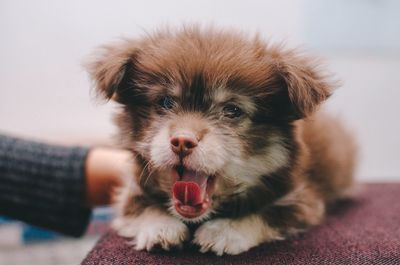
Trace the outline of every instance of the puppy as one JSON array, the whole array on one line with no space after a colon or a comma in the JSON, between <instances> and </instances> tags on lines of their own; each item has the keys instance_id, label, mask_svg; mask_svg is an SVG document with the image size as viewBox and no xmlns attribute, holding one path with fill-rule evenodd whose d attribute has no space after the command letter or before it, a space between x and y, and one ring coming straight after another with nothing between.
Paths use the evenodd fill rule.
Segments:
<instances>
[{"instance_id":1,"label":"puppy","mask_svg":"<svg viewBox=\"0 0 400 265\"><path fill-rule=\"evenodd\" d=\"M117 198L118 215L112 225L120 236L132 238L136 250L166 249L180 248L185 241L192 240L202 252L211 251L217 254L239 254L264 242L279 240L317 224L323 219L326 206L351 188L355 154L355 150L351 136L336 120L316 109L332 94L332 86L326 76L320 73L315 62L291 50L265 43L258 36L252 37L237 32L192 26L175 31L160 31L135 40L127 40L103 47L102 51L89 66L89 71L98 92L107 99L113 99L122 107L116 118L123 146L131 150L135 156L135 177L122 188ZM188 227L195 232L192 236Z\"/></svg>"}]
</instances>

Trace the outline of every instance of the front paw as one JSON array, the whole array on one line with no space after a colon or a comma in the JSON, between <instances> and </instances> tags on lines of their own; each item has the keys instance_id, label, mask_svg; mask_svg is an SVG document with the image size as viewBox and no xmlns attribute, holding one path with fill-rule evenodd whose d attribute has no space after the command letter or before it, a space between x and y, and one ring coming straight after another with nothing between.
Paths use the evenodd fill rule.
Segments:
<instances>
[{"instance_id":1,"label":"front paw","mask_svg":"<svg viewBox=\"0 0 400 265\"><path fill-rule=\"evenodd\" d=\"M133 238L131 242L136 250L145 250L149 251L156 248L160 247L165 250L169 250L175 248L181 248L184 241L186 241L189 237L189 231L185 224L184 224L179 220L157 209L148 208L143 213L138 216L123 216L119 217L113 221L112 226L120 236Z\"/></svg>"},{"instance_id":2,"label":"front paw","mask_svg":"<svg viewBox=\"0 0 400 265\"><path fill-rule=\"evenodd\" d=\"M281 238L278 232L269 226L258 216L253 216L251 217L246 217L240 220L224 219L218 219L209 221L200 226L195 233L193 242L200 246L200 251L203 252L211 251L218 255L228 254L235 255L242 253L264 242L279 239Z\"/></svg>"}]
</instances>

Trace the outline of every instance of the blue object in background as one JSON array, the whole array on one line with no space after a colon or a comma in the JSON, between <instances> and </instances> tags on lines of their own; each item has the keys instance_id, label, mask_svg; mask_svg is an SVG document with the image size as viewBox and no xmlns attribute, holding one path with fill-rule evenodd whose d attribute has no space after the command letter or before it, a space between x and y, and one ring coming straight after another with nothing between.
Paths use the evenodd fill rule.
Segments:
<instances>
[{"instance_id":1,"label":"blue object in background","mask_svg":"<svg viewBox=\"0 0 400 265\"><path fill-rule=\"evenodd\" d=\"M57 233L44 229L43 229L25 224L23 224L22 227L23 232L22 233L22 239L24 243L31 243L37 241L49 240L53 240L57 239L60 235Z\"/></svg>"},{"instance_id":2,"label":"blue object in background","mask_svg":"<svg viewBox=\"0 0 400 265\"><path fill-rule=\"evenodd\" d=\"M9 223L10 221L11 220L5 217L0 216L0 225Z\"/></svg>"}]
</instances>

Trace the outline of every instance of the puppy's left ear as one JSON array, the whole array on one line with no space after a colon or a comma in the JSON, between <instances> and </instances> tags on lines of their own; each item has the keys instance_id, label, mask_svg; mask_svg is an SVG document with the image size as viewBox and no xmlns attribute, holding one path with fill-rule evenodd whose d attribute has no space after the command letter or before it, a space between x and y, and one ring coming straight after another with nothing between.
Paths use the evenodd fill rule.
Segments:
<instances>
[{"instance_id":1,"label":"puppy's left ear","mask_svg":"<svg viewBox=\"0 0 400 265\"><path fill-rule=\"evenodd\" d=\"M322 73L320 69L318 69L319 65L316 61L309 58L300 56L294 51L289 51L288 53L276 60L276 65L280 79L282 82L283 90L279 91L281 98L279 109L284 112L284 115L288 118L294 120L304 118L308 116L314 112L320 104L328 98L332 94L334 85L329 80L327 76Z\"/></svg>"}]
</instances>

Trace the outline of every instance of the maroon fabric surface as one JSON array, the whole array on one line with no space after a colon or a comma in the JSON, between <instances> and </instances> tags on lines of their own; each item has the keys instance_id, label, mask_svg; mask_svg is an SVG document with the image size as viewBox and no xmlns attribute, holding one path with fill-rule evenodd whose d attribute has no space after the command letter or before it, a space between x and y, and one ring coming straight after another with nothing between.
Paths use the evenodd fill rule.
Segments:
<instances>
[{"instance_id":1,"label":"maroon fabric surface","mask_svg":"<svg viewBox=\"0 0 400 265\"><path fill-rule=\"evenodd\" d=\"M180 252L169 252L151 253L140 251L136 251L130 246L126 244L126 240L118 236L114 232L110 232L103 237L85 259L82 264L210 264L354 264L358 265L375 264L400 264L400 184L366 184L361 186L361 192L349 201L341 202L332 210L323 224L310 230L303 234L291 239L262 245L238 256L225 256L219 257L211 253L204 254L200 253L192 246Z\"/></svg>"}]
</instances>

